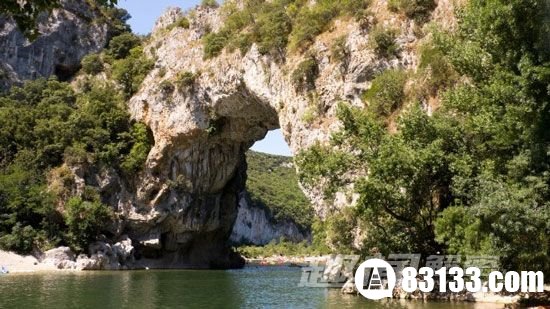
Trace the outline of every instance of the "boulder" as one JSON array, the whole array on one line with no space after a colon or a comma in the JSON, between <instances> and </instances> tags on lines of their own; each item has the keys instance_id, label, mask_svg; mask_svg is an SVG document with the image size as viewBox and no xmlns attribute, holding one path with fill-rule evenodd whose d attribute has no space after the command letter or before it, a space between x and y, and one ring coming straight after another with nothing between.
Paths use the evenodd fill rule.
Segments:
<instances>
[{"instance_id":1,"label":"boulder","mask_svg":"<svg viewBox=\"0 0 550 309\"><path fill-rule=\"evenodd\" d=\"M59 269L76 269L75 255L69 247L59 247L46 251L43 256L42 263L48 265L52 265Z\"/></svg>"}]
</instances>

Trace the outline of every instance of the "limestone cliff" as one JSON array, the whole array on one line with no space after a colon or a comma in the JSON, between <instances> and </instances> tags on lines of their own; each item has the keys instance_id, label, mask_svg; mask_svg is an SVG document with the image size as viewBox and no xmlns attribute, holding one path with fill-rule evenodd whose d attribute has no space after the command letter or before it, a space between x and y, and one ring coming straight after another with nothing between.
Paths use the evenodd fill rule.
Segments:
<instances>
[{"instance_id":1,"label":"limestone cliff","mask_svg":"<svg viewBox=\"0 0 550 309\"><path fill-rule=\"evenodd\" d=\"M260 207L252 202L247 193L243 193L239 201L237 218L232 230L230 238L230 242L236 244L265 245L273 241L277 241L283 239L294 242L299 242L311 240L311 236L309 231L303 231L295 222L288 220L277 221L273 220L272 215L265 207Z\"/></svg>"},{"instance_id":2,"label":"limestone cliff","mask_svg":"<svg viewBox=\"0 0 550 309\"><path fill-rule=\"evenodd\" d=\"M0 90L6 88L15 83L20 83L25 80L33 79L55 75L62 80L67 80L80 69L80 60L87 54L100 51L107 44L110 28L109 24L99 9L93 8L85 0L71 1L63 0L61 9L54 9L51 14L43 13L38 19L38 28L41 34L37 39L31 42L19 31L15 23L8 16L0 15L0 73Z\"/></svg>"}]
</instances>

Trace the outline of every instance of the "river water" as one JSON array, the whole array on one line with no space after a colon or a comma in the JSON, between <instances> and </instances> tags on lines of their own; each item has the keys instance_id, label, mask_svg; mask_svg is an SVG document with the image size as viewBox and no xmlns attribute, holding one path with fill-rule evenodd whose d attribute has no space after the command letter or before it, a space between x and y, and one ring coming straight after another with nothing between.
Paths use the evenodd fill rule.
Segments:
<instances>
[{"instance_id":1,"label":"river water","mask_svg":"<svg viewBox=\"0 0 550 309\"><path fill-rule=\"evenodd\" d=\"M166 270L115 272L58 272L34 274L11 274L0 277L0 308L38 308L42 309L83 308L271 308L378 308L437 309L446 308L463 309L483 309L502 308L502 306L483 304L455 303L392 302L383 304L367 301L361 297L341 295L338 290L297 287L302 273L299 268L279 267L248 267L241 270L218 271Z\"/></svg>"}]
</instances>

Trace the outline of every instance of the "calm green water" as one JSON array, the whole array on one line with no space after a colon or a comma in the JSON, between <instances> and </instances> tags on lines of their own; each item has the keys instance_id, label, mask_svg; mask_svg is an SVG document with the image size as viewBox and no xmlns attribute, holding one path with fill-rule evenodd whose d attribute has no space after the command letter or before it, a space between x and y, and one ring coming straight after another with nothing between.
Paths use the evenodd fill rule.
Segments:
<instances>
[{"instance_id":1,"label":"calm green water","mask_svg":"<svg viewBox=\"0 0 550 309\"><path fill-rule=\"evenodd\" d=\"M36 274L12 274L0 277L0 308L56 308L234 308L395 308L428 309L453 308L457 309L500 308L488 305L409 302L394 302L383 305L378 303L368 302L360 297L340 295L339 291L297 287L301 274L299 268L276 267L250 267L242 270L220 271L147 271L113 272L58 273Z\"/></svg>"}]
</instances>

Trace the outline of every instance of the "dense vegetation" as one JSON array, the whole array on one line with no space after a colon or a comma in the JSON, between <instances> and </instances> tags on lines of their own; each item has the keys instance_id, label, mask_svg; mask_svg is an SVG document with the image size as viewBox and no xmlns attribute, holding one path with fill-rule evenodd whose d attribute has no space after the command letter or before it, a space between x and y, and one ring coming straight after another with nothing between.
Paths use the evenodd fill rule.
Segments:
<instances>
[{"instance_id":1,"label":"dense vegetation","mask_svg":"<svg viewBox=\"0 0 550 309\"><path fill-rule=\"evenodd\" d=\"M261 54L270 54L276 57L285 57L287 46L294 51L304 51L312 44L315 37L327 29L334 18L345 15L360 18L367 14L368 0L349 0L341 1L321 0L312 5L307 5L308 1L302 0L277 0L273 1L253 0L246 0L242 10L233 2L227 2L222 6L223 13L227 16L222 29L217 32L208 34L204 39L205 51L205 57L210 58L219 55L226 46L231 50L240 49L244 54L255 42Z\"/></svg>"},{"instance_id":2,"label":"dense vegetation","mask_svg":"<svg viewBox=\"0 0 550 309\"><path fill-rule=\"evenodd\" d=\"M63 163L113 167L121 173L130 175L142 166L150 147L151 141L146 128L141 124L130 121L122 96L111 86L95 83L83 92L75 92L69 84L51 80L28 81L23 87L13 87L10 92L0 97L0 215L0 247L27 253L34 248L44 249L63 243L79 249L109 225L110 209L102 204L98 193L92 188L86 188L83 196L72 198L72 173Z\"/></svg>"},{"instance_id":3,"label":"dense vegetation","mask_svg":"<svg viewBox=\"0 0 550 309\"><path fill-rule=\"evenodd\" d=\"M43 79L27 82L21 87L14 86L6 93L0 94L0 184L0 248L26 253L36 249L44 250L60 244L68 245L77 251L82 250L101 233L108 233L113 217L112 209L102 203L100 193L94 187L86 187L79 195L74 189L74 177L71 167L83 167L99 170L104 167L113 169L122 176L135 174L141 170L153 141L150 132L145 125L131 121L124 100L135 92L152 66L152 61L145 56L141 47L141 39L128 32L129 28L125 23L126 17L114 8L115 27L119 33L112 39L104 52L86 56L82 61L82 78L72 86L67 83ZM103 72L117 83L115 83L94 76Z\"/></svg>"},{"instance_id":4,"label":"dense vegetation","mask_svg":"<svg viewBox=\"0 0 550 309\"><path fill-rule=\"evenodd\" d=\"M491 1L472 0L459 14L459 30L455 33L444 33L433 29L433 41L422 48L420 77L411 72L408 78L418 82L412 91L402 92L402 75L389 70L376 78L373 88L365 94L367 108L353 108L343 102L338 111L344 129L333 137L330 145L317 145L296 158L301 171L300 178L305 185L316 186L323 179L328 179L327 198L351 181L356 182L355 191L360 194L357 208L341 230L347 234L360 223L365 231L364 253L415 252L429 253L442 252L470 255L500 255L503 269L540 270L550 274L550 115L549 111L550 93L550 34L547 22L549 9L544 1L503 0ZM435 94L441 99L441 106L428 116L420 102ZM408 14L422 14L422 10L404 6L406 1L390 1ZM368 178L360 175L354 180L342 176L359 170L368 171ZM392 120L383 117L397 109L401 115ZM342 237L342 241L351 241L352 237ZM388 84L396 90L388 93ZM391 121L395 130L388 129Z\"/></svg>"},{"instance_id":5,"label":"dense vegetation","mask_svg":"<svg viewBox=\"0 0 550 309\"><path fill-rule=\"evenodd\" d=\"M313 208L299 187L297 178L291 158L250 151L247 154L248 171L247 189L253 202L260 207L265 207L269 210L276 221L290 220L296 222L299 226L305 230L310 230L313 218Z\"/></svg>"}]
</instances>

